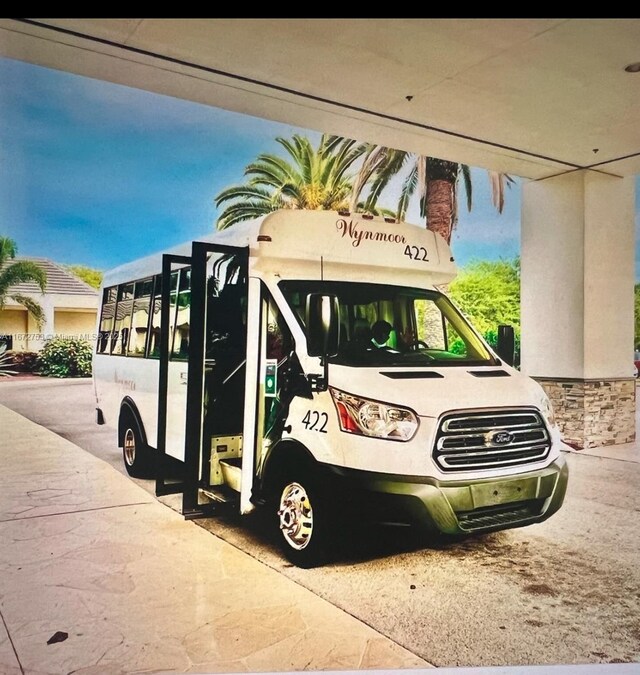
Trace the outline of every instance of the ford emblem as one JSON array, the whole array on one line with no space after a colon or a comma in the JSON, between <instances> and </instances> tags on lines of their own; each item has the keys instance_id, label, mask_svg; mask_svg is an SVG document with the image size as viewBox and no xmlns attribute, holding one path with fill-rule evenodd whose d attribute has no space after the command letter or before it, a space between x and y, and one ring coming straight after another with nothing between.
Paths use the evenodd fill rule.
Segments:
<instances>
[{"instance_id":1,"label":"ford emblem","mask_svg":"<svg viewBox=\"0 0 640 675\"><path fill-rule=\"evenodd\" d=\"M486 440L489 444L499 446L503 446L513 442L514 436L511 432L504 430L499 430L497 431L492 431L486 435Z\"/></svg>"}]
</instances>

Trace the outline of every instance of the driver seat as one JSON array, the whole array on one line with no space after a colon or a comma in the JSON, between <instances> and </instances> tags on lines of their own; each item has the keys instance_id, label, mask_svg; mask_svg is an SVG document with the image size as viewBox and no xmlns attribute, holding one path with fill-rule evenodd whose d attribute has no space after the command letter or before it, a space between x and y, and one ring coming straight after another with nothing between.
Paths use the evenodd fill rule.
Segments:
<instances>
[{"instance_id":1,"label":"driver seat","mask_svg":"<svg viewBox=\"0 0 640 675\"><path fill-rule=\"evenodd\" d=\"M353 337L352 342L359 344L368 344L371 339L371 329L367 320L365 319L356 319L354 322L353 333Z\"/></svg>"}]
</instances>

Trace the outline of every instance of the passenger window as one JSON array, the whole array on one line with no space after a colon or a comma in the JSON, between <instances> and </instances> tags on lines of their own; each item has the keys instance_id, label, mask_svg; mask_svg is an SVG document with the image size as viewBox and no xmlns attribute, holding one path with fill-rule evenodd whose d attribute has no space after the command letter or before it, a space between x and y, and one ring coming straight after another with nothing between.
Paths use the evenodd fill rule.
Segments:
<instances>
[{"instance_id":1,"label":"passenger window","mask_svg":"<svg viewBox=\"0 0 640 675\"><path fill-rule=\"evenodd\" d=\"M109 353L109 339L113 330L114 324L115 312L117 296L117 287L112 287L104 289L99 334L97 340L97 354Z\"/></svg>"},{"instance_id":2,"label":"passenger window","mask_svg":"<svg viewBox=\"0 0 640 675\"><path fill-rule=\"evenodd\" d=\"M172 360L188 360L190 325L191 283L191 268L185 268L179 271L179 281L177 285L177 293L172 292L172 299L171 304L176 306L176 311L173 335L173 345L171 355Z\"/></svg>"},{"instance_id":3,"label":"passenger window","mask_svg":"<svg viewBox=\"0 0 640 675\"><path fill-rule=\"evenodd\" d=\"M246 279L242 276L237 257L232 255L210 260L210 269L207 284L206 358L222 362L229 362L229 354L246 354L246 332L247 314L246 310L247 294ZM236 359L232 356L231 361Z\"/></svg>"},{"instance_id":4,"label":"passenger window","mask_svg":"<svg viewBox=\"0 0 640 675\"><path fill-rule=\"evenodd\" d=\"M151 301L151 296L153 288L153 279L146 279L135 283L132 321L127 350L127 355L140 357L144 356L149 322L149 313Z\"/></svg>"},{"instance_id":5,"label":"passenger window","mask_svg":"<svg viewBox=\"0 0 640 675\"><path fill-rule=\"evenodd\" d=\"M150 358L160 358L161 328L162 294L162 279L161 275L157 275L154 279L153 301L151 304L151 310L147 356ZM170 297L169 342L170 356L173 356L173 349L175 330L177 297L178 293L178 287L179 271L173 271L170 277Z\"/></svg>"},{"instance_id":6,"label":"passenger window","mask_svg":"<svg viewBox=\"0 0 640 675\"><path fill-rule=\"evenodd\" d=\"M116 307L114 330L112 336L112 346L111 353L115 355L125 355L129 338L133 306L134 284L131 283L127 284L123 284L118 287L118 301Z\"/></svg>"},{"instance_id":7,"label":"passenger window","mask_svg":"<svg viewBox=\"0 0 640 675\"><path fill-rule=\"evenodd\" d=\"M153 300L151 310L149 336L149 343L147 349L147 354L149 358L159 358L160 352L160 334L161 312L161 290L162 292L161 276L159 275L154 278L154 287Z\"/></svg>"}]
</instances>

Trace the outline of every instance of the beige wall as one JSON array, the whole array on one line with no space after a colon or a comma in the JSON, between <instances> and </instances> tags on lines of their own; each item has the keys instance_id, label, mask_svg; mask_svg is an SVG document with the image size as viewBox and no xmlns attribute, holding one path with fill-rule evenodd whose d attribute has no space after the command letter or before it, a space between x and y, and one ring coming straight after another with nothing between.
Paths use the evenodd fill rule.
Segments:
<instances>
[{"instance_id":1,"label":"beige wall","mask_svg":"<svg viewBox=\"0 0 640 675\"><path fill-rule=\"evenodd\" d=\"M96 329L96 312L77 312L55 309L54 314L54 333L58 336L71 336L83 338L91 343Z\"/></svg>"},{"instance_id":2,"label":"beige wall","mask_svg":"<svg viewBox=\"0 0 640 675\"><path fill-rule=\"evenodd\" d=\"M4 309L0 311L0 335L9 334L13 335L13 350L26 350L28 347L25 335L28 332L27 327L27 311L16 309ZM20 339L16 336L22 336Z\"/></svg>"},{"instance_id":3,"label":"beige wall","mask_svg":"<svg viewBox=\"0 0 640 675\"><path fill-rule=\"evenodd\" d=\"M41 329L34 318L24 309L6 308L0 311L0 335L7 334L13 335L13 350L39 351L42 347L45 339L52 337L72 336L81 337L92 343L96 328L96 310L73 311L66 309L54 309L53 314L53 324L47 322ZM31 335L30 340L25 336Z\"/></svg>"}]
</instances>

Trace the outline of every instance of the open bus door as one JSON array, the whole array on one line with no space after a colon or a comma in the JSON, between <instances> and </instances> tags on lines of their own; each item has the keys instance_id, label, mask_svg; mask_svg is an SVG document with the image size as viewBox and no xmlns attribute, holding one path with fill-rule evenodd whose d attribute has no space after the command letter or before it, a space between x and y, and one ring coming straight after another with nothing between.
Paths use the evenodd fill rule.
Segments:
<instances>
[{"instance_id":1,"label":"open bus door","mask_svg":"<svg viewBox=\"0 0 640 675\"><path fill-rule=\"evenodd\" d=\"M239 503L241 513L251 510L250 500L254 476L256 389L258 374L258 358L246 359L249 336L257 336L259 305L253 298L259 290L251 290L248 275L248 249L194 241L190 257L163 255L161 334L158 410L158 471L156 481L156 494L182 493L182 513L190 519L212 515L218 504L225 502ZM181 428L184 445L182 480L178 483L168 482L166 475L166 454L172 454L170 444L176 432L176 425ZM180 301L173 298L175 267L190 265L190 293ZM180 380L172 372L174 360L186 350L188 355L186 372ZM176 347L176 340L183 340L186 346ZM207 501L201 502L201 494L206 495ZM179 324L181 308L184 316Z\"/></svg>"}]
</instances>

